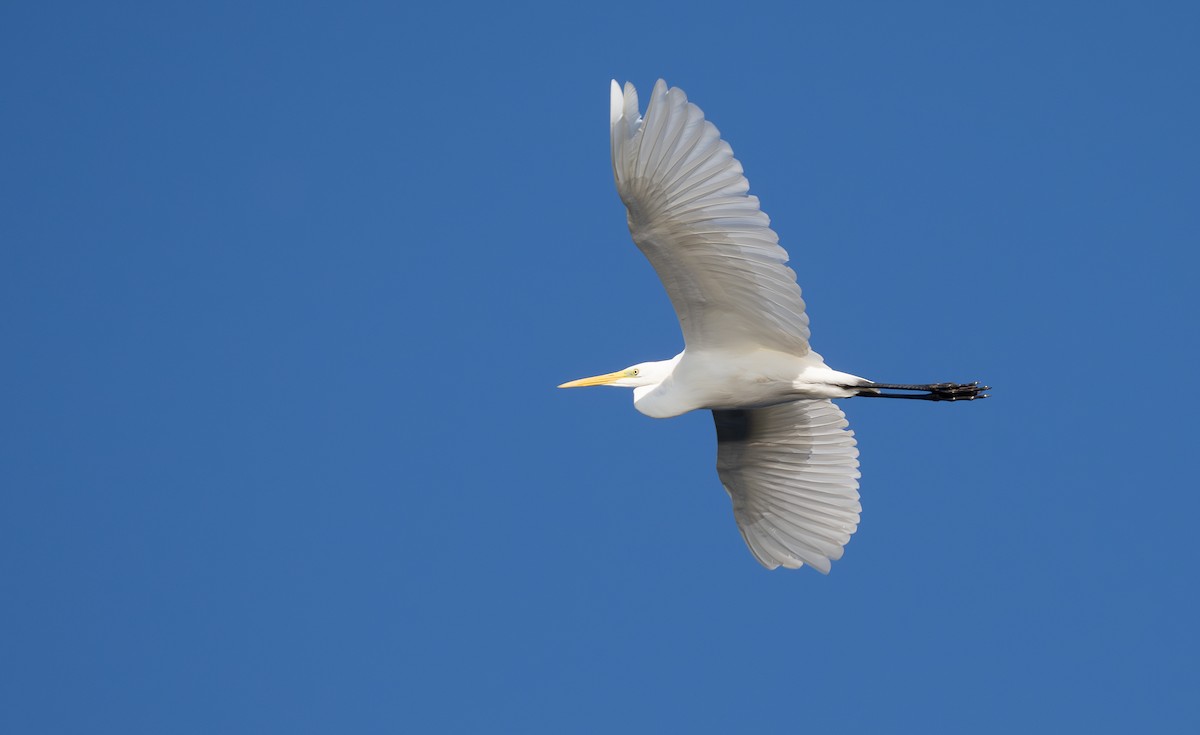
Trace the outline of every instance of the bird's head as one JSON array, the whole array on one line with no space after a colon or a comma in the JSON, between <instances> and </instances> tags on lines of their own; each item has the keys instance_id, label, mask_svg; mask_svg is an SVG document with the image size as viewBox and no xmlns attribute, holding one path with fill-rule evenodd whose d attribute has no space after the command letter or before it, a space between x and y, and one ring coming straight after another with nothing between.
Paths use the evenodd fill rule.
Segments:
<instances>
[{"instance_id":1,"label":"bird's head","mask_svg":"<svg viewBox=\"0 0 1200 735\"><path fill-rule=\"evenodd\" d=\"M665 361L640 363L615 372L576 380L560 384L558 388L570 388L602 385L633 388L655 385L662 382L670 373L678 359L674 359Z\"/></svg>"}]
</instances>

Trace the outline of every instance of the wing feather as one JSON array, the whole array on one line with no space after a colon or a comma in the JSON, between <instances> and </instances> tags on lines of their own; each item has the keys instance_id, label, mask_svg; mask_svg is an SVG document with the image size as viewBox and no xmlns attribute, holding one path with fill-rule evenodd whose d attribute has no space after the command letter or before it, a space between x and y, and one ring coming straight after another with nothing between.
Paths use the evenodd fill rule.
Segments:
<instances>
[{"instance_id":1,"label":"wing feather","mask_svg":"<svg viewBox=\"0 0 1200 735\"><path fill-rule=\"evenodd\" d=\"M732 501L736 520L745 541L758 561L769 568L809 565L827 574L833 561L840 558L859 521L858 465L856 441L841 410L829 400L805 400L765 408L713 411L718 437L717 472Z\"/></svg>"},{"instance_id":2,"label":"wing feather","mask_svg":"<svg viewBox=\"0 0 1200 735\"><path fill-rule=\"evenodd\" d=\"M631 84L612 83L611 130L614 175L619 193L627 208L632 237L659 274L678 316L687 347L694 350L743 346L764 347L801 356L808 353L809 327L803 299L793 271L785 265L788 259L756 197L748 194L749 185L731 149L697 106L688 101L683 91L659 80L653 89L645 117L639 117L637 92Z\"/></svg>"}]
</instances>

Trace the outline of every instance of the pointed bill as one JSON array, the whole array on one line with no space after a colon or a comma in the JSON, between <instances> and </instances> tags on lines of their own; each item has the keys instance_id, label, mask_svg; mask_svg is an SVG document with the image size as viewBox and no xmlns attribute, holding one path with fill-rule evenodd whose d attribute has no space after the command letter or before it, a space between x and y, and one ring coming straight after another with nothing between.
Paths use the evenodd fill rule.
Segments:
<instances>
[{"instance_id":1,"label":"pointed bill","mask_svg":"<svg viewBox=\"0 0 1200 735\"><path fill-rule=\"evenodd\" d=\"M558 386L558 388L568 388L583 387L609 384L627 376L627 372L623 370L602 375L584 378L564 383Z\"/></svg>"}]
</instances>

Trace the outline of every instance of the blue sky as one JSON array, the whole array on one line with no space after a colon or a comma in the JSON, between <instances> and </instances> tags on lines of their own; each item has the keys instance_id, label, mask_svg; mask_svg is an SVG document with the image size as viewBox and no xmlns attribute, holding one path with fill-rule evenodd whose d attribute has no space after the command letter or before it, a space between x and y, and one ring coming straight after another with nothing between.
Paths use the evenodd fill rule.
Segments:
<instances>
[{"instance_id":1,"label":"blue sky","mask_svg":"<svg viewBox=\"0 0 1200 735\"><path fill-rule=\"evenodd\" d=\"M357 4L118 4L10 4L0 16L0 309L4 394L0 416L0 731L48 733L481 732L1193 732L1200 728L1195 455L1195 277L1200 226L1200 103L1195 91L1200 13L1192 3L790 4ZM814 345L834 367L883 381L986 380L995 398L972 405L845 401L862 453L863 524L831 574L761 570L744 547L715 474L712 421L705 413L657 422L637 414L624 390L555 391L558 382L674 355L682 344L666 295L629 237L608 164L608 81L614 77L647 91L659 76L686 90L729 139L791 257L811 313Z\"/></svg>"}]
</instances>

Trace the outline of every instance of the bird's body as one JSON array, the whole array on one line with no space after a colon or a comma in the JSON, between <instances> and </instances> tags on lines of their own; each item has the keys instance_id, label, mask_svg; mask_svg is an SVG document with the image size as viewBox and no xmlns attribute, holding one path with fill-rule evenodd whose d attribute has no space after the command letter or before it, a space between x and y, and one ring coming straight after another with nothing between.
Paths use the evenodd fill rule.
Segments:
<instances>
[{"instance_id":1,"label":"bird's body","mask_svg":"<svg viewBox=\"0 0 1200 735\"><path fill-rule=\"evenodd\" d=\"M856 394L858 388L850 386L870 385L867 380L828 368L819 355L811 351L801 357L768 349L742 350L711 349L693 352L686 350L670 360L651 364L659 367L663 375L659 383L635 387L634 404L638 411L653 418L668 418L699 409L737 409L760 408L803 399L847 398Z\"/></svg>"},{"instance_id":2,"label":"bird's body","mask_svg":"<svg viewBox=\"0 0 1200 735\"><path fill-rule=\"evenodd\" d=\"M866 396L948 401L977 399L988 388L974 384L891 385L831 369L809 345L809 323L794 272L785 265L788 257L753 195L728 144L681 91L658 80L644 118L639 115L636 89L612 82L611 127L613 166L618 192L626 206L630 232L663 281L681 324L686 350L668 360L641 363L616 372L566 383L559 387L606 385L633 388L636 410L655 418L666 418L701 409L712 409L718 437L718 474L731 497L739 528L753 555L767 568L811 566L826 573L858 526L859 511L857 447L842 412L830 399Z\"/></svg>"}]
</instances>

